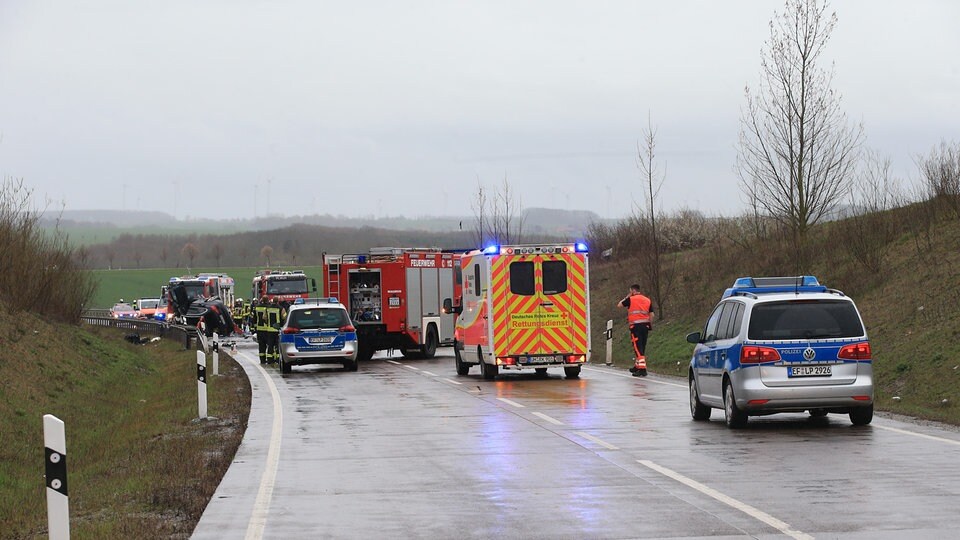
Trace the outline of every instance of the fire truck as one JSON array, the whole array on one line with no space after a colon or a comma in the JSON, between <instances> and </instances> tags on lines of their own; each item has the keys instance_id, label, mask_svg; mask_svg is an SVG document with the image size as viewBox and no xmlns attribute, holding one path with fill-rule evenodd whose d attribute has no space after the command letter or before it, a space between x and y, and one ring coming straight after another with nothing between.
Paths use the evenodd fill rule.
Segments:
<instances>
[{"instance_id":1,"label":"fire truck","mask_svg":"<svg viewBox=\"0 0 960 540\"><path fill-rule=\"evenodd\" d=\"M215 297L219 299L227 306L233 306L235 298L235 280L231 277L225 274L204 273L196 276L198 279L205 280L207 284L205 296L209 297Z\"/></svg>"},{"instance_id":2,"label":"fire truck","mask_svg":"<svg viewBox=\"0 0 960 540\"><path fill-rule=\"evenodd\" d=\"M311 278L308 283L307 277L302 270L294 270L284 271L267 269L259 271L252 279L251 300L260 299L265 297L269 300L275 299L279 302L293 303L297 298L308 298L311 292L317 292L316 280Z\"/></svg>"},{"instance_id":3,"label":"fire truck","mask_svg":"<svg viewBox=\"0 0 960 540\"><path fill-rule=\"evenodd\" d=\"M442 312L442 299L454 295L454 264L460 254L435 248L410 248L380 247L370 249L368 254L353 254L324 255L323 280L327 296L338 298L346 306L357 329L360 360L369 360L377 350L398 349L406 358L432 358L439 345L453 345L455 314Z\"/></svg>"},{"instance_id":4,"label":"fire truck","mask_svg":"<svg viewBox=\"0 0 960 540\"><path fill-rule=\"evenodd\" d=\"M464 254L461 259L462 298L458 307L449 298L444 300L444 310L458 314L454 347L457 374L467 375L471 366L479 365L484 379L493 380L501 370L532 370L545 376L549 367L563 367L567 378L579 378L582 364L590 359L590 338L588 250L584 243L566 244L492 246Z\"/></svg>"}]
</instances>

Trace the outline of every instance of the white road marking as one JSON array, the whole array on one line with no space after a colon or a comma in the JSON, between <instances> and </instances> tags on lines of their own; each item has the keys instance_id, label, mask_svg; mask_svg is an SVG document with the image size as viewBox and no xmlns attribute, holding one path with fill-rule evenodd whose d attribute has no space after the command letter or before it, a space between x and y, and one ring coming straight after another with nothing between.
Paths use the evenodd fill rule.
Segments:
<instances>
[{"instance_id":1,"label":"white road marking","mask_svg":"<svg viewBox=\"0 0 960 540\"><path fill-rule=\"evenodd\" d=\"M401 363L393 360L386 360L386 362L396 365L402 365Z\"/></svg>"},{"instance_id":2,"label":"white road marking","mask_svg":"<svg viewBox=\"0 0 960 540\"><path fill-rule=\"evenodd\" d=\"M647 460L638 460L639 463L657 472L675 480L733 508L737 509L793 538L800 540L812 540L813 536L792 529L790 525L756 508L732 498L722 493L672 470L661 466Z\"/></svg>"},{"instance_id":3,"label":"white road marking","mask_svg":"<svg viewBox=\"0 0 960 540\"><path fill-rule=\"evenodd\" d=\"M506 398L495 398L498 400L515 407L520 408L524 408L525 406L519 403L518 403Z\"/></svg>"},{"instance_id":4,"label":"white road marking","mask_svg":"<svg viewBox=\"0 0 960 540\"><path fill-rule=\"evenodd\" d=\"M278 391L270 376L257 359L253 359L250 355L246 355L247 360L253 364L261 371L272 396L274 414L269 447L266 459L266 463L245 536L246 540L258 540L262 538L269 512L279 461L283 419L282 407Z\"/></svg>"},{"instance_id":5,"label":"white road marking","mask_svg":"<svg viewBox=\"0 0 960 540\"><path fill-rule=\"evenodd\" d=\"M898 433L927 439L951 444L960 445L960 440L949 439L901 429L891 427L876 425L874 423L873 427Z\"/></svg>"},{"instance_id":6,"label":"white road marking","mask_svg":"<svg viewBox=\"0 0 960 540\"><path fill-rule=\"evenodd\" d=\"M416 371L420 371L420 369L413 366L407 365L403 365L403 367Z\"/></svg>"},{"instance_id":7,"label":"white road marking","mask_svg":"<svg viewBox=\"0 0 960 540\"><path fill-rule=\"evenodd\" d=\"M463 383L450 379L446 378L442 380L444 380L445 381L455 385L462 385Z\"/></svg>"},{"instance_id":8,"label":"white road marking","mask_svg":"<svg viewBox=\"0 0 960 540\"><path fill-rule=\"evenodd\" d=\"M436 377L437 375L429 371L424 370L421 372L429 376L432 376Z\"/></svg>"},{"instance_id":9,"label":"white road marking","mask_svg":"<svg viewBox=\"0 0 960 540\"><path fill-rule=\"evenodd\" d=\"M591 435L583 432L575 432L575 434L581 437L591 441L609 450L619 450L619 448L609 443Z\"/></svg>"},{"instance_id":10,"label":"white road marking","mask_svg":"<svg viewBox=\"0 0 960 540\"><path fill-rule=\"evenodd\" d=\"M676 383L651 379L646 377L635 377L631 374L623 374L607 369L597 369L584 366L583 369L609 375L633 379L641 379L646 382L651 383L686 388L688 385Z\"/></svg>"},{"instance_id":11,"label":"white road marking","mask_svg":"<svg viewBox=\"0 0 960 540\"><path fill-rule=\"evenodd\" d=\"M560 421L545 414L538 412L533 412L532 414L546 421L555 425L563 425L563 422Z\"/></svg>"}]
</instances>

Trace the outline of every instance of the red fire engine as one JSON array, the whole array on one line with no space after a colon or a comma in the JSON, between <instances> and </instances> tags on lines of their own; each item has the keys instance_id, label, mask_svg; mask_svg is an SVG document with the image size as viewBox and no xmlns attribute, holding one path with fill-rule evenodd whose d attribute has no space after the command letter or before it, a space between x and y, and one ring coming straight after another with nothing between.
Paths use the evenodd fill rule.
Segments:
<instances>
[{"instance_id":1,"label":"red fire engine","mask_svg":"<svg viewBox=\"0 0 960 540\"><path fill-rule=\"evenodd\" d=\"M311 291L315 293L317 288L315 279L310 279L308 284L308 279L302 270L280 271L259 270L252 280L251 301L265 297L269 300L275 299L279 302L287 302L292 303L298 298L308 298Z\"/></svg>"},{"instance_id":2,"label":"red fire engine","mask_svg":"<svg viewBox=\"0 0 960 540\"><path fill-rule=\"evenodd\" d=\"M458 259L458 254L434 248L384 248L373 248L366 254L324 255L323 278L327 296L338 298L347 308L357 329L360 360L369 360L377 350L398 349L406 357L433 357L438 345L453 345L455 314L442 312L442 299L460 295L454 295L454 264Z\"/></svg>"}]
</instances>

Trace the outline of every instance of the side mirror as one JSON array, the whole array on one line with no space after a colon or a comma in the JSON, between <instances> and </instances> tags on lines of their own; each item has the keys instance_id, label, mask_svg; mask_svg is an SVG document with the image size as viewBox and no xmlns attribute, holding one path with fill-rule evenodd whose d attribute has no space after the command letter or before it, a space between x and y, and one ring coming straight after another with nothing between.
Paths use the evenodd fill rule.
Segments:
<instances>
[{"instance_id":1,"label":"side mirror","mask_svg":"<svg viewBox=\"0 0 960 540\"><path fill-rule=\"evenodd\" d=\"M690 343L697 344L701 342L701 336L700 332L695 332L688 334L686 337L686 341Z\"/></svg>"},{"instance_id":2,"label":"side mirror","mask_svg":"<svg viewBox=\"0 0 960 540\"><path fill-rule=\"evenodd\" d=\"M450 298L445 298L443 301L442 308L442 312L445 314L449 314L453 312L452 299Z\"/></svg>"}]
</instances>

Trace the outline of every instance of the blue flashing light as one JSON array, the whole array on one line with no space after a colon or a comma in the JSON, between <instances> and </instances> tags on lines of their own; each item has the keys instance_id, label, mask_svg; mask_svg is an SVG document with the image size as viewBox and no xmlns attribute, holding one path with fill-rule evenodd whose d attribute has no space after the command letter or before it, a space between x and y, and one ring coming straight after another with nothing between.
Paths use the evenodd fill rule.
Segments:
<instances>
[{"instance_id":1,"label":"blue flashing light","mask_svg":"<svg viewBox=\"0 0 960 540\"><path fill-rule=\"evenodd\" d=\"M587 253L588 251L588 247L586 243L582 242L577 242L575 245L575 252L580 253Z\"/></svg>"},{"instance_id":2,"label":"blue flashing light","mask_svg":"<svg viewBox=\"0 0 960 540\"><path fill-rule=\"evenodd\" d=\"M334 304L338 303L338 299L335 297L329 297L328 299L328 303Z\"/></svg>"},{"instance_id":3,"label":"blue flashing light","mask_svg":"<svg viewBox=\"0 0 960 540\"><path fill-rule=\"evenodd\" d=\"M304 304L304 299L301 297L296 299L295 298L294 305Z\"/></svg>"},{"instance_id":4,"label":"blue flashing light","mask_svg":"<svg viewBox=\"0 0 960 540\"><path fill-rule=\"evenodd\" d=\"M483 249L482 253L486 255L500 255L500 246L495 244L487 247Z\"/></svg>"},{"instance_id":5,"label":"blue flashing light","mask_svg":"<svg viewBox=\"0 0 960 540\"><path fill-rule=\"evenodd\" d=\"M763 294L776 293L803 293L828 292L827 287L820 284L815 276L808 275L804 276L772 277L743 277L736 279L732 287L725 290L722 299L738 293Z\"/></svg>"}]
</instances>

